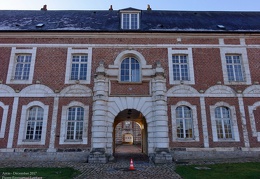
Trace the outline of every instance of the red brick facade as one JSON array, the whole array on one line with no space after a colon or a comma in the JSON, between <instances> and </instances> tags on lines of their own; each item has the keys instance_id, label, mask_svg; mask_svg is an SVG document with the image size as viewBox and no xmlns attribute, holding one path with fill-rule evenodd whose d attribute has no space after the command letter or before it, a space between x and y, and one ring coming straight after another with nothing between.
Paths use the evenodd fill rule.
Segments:
<instances>
[{"instance_id":1,"label":"red brick facade","mask_svg":"<svg viewBox=\"0 0 260 179\"><path fill-rule=\"evenodd\" d=\"M102 60L106 70L117 69L113 66L115 60L120 53L129 50L139 52L144 58L149 69L155 69L157 61L161 63L166 81L166 93L177 86L184 90L186 85L197 91L197 93L179 96L175 94L167 96L167 108L169 149L180 148L253 148L260 151L260 69L260 38L257 33L253 39L250 34L188 34L154 33L141 34L129 33L121 34L113 33L109 34L95 33L58 33L19 33L0 33L0 40L0 96L0 103L8 107L5 127L4 137L0 139L0 149L44 149L48 150L52 144L52 137L54 141L54 149L73 149L92 150L92 137L94 133L92 125L92 118L95 112L93 105L94 99L96 70ZM34 101L40 102L48 107L46 134L44 144L18 144L19 133L23 107ZM73 100L89 107L86 132L87 140L85 144L78 144L60 143L61 132L62 114L62 107L69 105ZM221 48L246 48L248 65L251 79L249 84L225 84L224 80L221 56ZM32 84L21 84L7 83L7 78L11 52L14 47L20 49L36 47L36 57L33 78ZM92 48L91 78L89 84L65 84L67 56L67 49L70 47L77 49L86 48ZM172 106L183 101L196 107L198 139L194 141L186 140L173 140L173 131L177 129L171 122L176 119L172 114ZM210 107L220 102L234 107L235 112L231 115L236 118L238 133L238 140L220 141L214 141L212 126L212 112ZM171 72L169 68L168 48L175 50L183 50L192 49L192 57L194 69L194 84L171 84L169 76ZM118 75L106 75L109 82L108 97L122 96L127 97L152 97L152 80L154 75L149 74L145 75L145 70L142 75L142 81L138 83L123 83L119 81ZM66 96L62 94L63 90L74 85L81 85L91 90L90 96L81 96L75 93ZM47 86L53 93L49 95L42 93L37 98L37 94L20 94L24 89L36 85ZM211 93L206 91L219 86L232 90L234 94ZM4 117L4 108L0 105L0 125L2 128ZM55 112L54 98L58 96L58 102L57 111ZM202 97L205 102L205 110L201 106ZM250 111L248 107L256 105L254 110ZM54 127L52 124L54 117L57 120ZM14 90L11 93L5 90L6 88ZM243 92L251 87L248 94ZM204 129L204 119L206 119L206 129ZM151 129L147 125L148 134ZM245 75L249 71L243 70ZM209 133L205 137L205 131ZM176 40L181 37L181 41ZM255 127L255 132L251 127ZM55 136L51 136L53 131ZM223 44L220 43L223 38ZM9 134L13 132L13 136Z\"/></svg>"}]
</instances>

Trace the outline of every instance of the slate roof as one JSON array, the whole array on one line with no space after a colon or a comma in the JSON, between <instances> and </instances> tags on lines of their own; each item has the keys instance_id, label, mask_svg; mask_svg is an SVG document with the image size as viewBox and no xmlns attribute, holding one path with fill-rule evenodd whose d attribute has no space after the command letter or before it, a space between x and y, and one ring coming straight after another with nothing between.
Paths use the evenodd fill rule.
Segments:
<instances>
[{"instance_id":1,"label":"slate roof","mask_svg":"<svg viewBox=\"0 0 260 179\"><path fill-rule=\"evenodd\" d=\"M260 12L227 12L219 11L221 12L213 11L174 11L152 10L141 10L140 19L140 29L136 30L124 30L120 28L120 10L89 10L85 11L75 10L49 10L45 11L37 10L39 11L11 10L0 10L0 32L21 31L47 31L98 32L136 32L140 33L145 32L222 32L250 32L260 32ZM223 24L224 28L219 26ZM36 27L37 23L40 27ZM128 8L123 10L130 10ZM45 24L42 27L41 24Z\"/></svg>"}]
</instances>

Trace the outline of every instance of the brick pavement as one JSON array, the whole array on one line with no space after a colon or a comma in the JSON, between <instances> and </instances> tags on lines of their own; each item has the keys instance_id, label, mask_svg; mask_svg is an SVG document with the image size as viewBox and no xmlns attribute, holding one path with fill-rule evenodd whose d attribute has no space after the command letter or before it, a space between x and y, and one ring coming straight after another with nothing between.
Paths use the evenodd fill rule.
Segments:
<instances>
[{"instance_id":1,"label":"brick pavement","mask_svg":"<svg viewBox=\"0 0 260 179\"><path fill-rule=\"evenodd\" d=\"M94 164L79 162L27 162L0 162L0 167L71 167L80 171L82 173L74 179L134 179L138 178L147 179L180 179L181 177L174 171L175 167L174 163L172 164L164 164L156 165L150 161L148 157L140 152L140 148L135 146L128 146L124 145L124 146L117 147L115 155L115 161L104 164ZM129 171L130 161L131 157L133 159L135 170L133 171Z\"/></svg>"}]
</instances>

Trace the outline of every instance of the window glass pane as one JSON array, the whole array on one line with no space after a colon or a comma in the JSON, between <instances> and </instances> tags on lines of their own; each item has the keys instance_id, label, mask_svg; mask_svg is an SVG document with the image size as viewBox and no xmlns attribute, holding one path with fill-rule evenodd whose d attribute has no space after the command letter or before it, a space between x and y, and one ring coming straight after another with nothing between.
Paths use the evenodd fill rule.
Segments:
<instances>
[{"instance_id":1,"label":"window glass pane","mask_svg":"<svg viewBox=\"0 0 260 179\"><path fill-rule=\"evenodd\" d=\"M227 70L228 76L229 81L244 81L243 70L242 62L241 60L241 56L239 55L226 55Z\"/></svg>"},{"instance_id":2,"label":"window glass pane","mask_svg":"<svg viewBox=\"0 0 260 179\"><path fill-rule=\"evenodd\" d=\"M189 81L189 68L188 64L187 57L186 55L173 55L172 57L173 73L173 79L176 80L182 80Z\"/></svg>"},{"instance_id":3,"label":"window glass pane","mask_svg":"<svg viewBox=\"0 0 260 179\"><path fill-rule=\"evenodd\" d=\"M68 113L67 128L67 133L66 131L67 136L66 139L73 140L81 140L82 138L83 132L83 128L84 112L84 108L80 107L72 107L68 109Z\"/></svg>"},{"instance_id":4,"label":"window glass pane","mask_svg":"<svg viewBox=\"0 0 260 179\"><path fill-rule=\"evenodd\" d=\"M29 112L26 123L27 123L26 133L26 137L25 138L29 140L41 140L42 131L43 119L43 112L44 114L43 108L36 106L29 109Z\"/></svg>"},{"instance_id":5,"label":"window glass pane","mask_svg":"<svg viewBox=\"0 0 260 179\"><path fill-rule=\"evenodd\" d=\"M72 58L71 74L70 79L73 80L86 80L87 78L87 66L88 56L86 55L74 55Z\"/></svg>"},{"instance_id":6,"label":"window glass pane","mask_svg":"<svg viewBox=\"0 0 260 179\"><path fill-rule=\"evenodd\" d=\"M129 29L129 24L130 20L129 19L129 14L123 14L123 29Z\"/></svg>"},{"instance_id":7,"label":"window glass pane","mask_svg":"<svg viewBox=\"0 0 260 179\"><path fill-rule=\"evenodd\" d=\"M139 82L140 80L140 65L138 61L136 59L132 58L127 58L123 60L121 64L121 81L122 81Z\"/></svg>"},{"instance_id":8,"label":"window glass pane","mask_svg":"<svg viewBox=\"0 0 260 179\"><path fill-rule=\"evenodd\" d=\"M191 109L189 107L185 106L180 106L176 108L176 114L177 132L177 137L180 138L193 138L193 125L191 113Z\"/></svg>"},{"instance_id":9,"label":"window glass pane","mask_svg":"<svg viewBox=\"0 0 260 179\"><path fill-rule=\"evenodd\" d=\"M219 139L231 139L233 138L232 133L232 127L231 122L230 109L226 107L222 106L223 107L217 107L215 110L216 125L217 129L217 135Z\"/></svg>"},{"instance_id":10,"label":"window glass pane","mask_svg":"<svg viewBox=\"0 0 260 179\"><path fill-rule=\"evenodd\" d=\"M137 24L138 26L137 21L137 14L131 14L131 29L136 29L138 28Z\"/></svg>"},{"instance_id":11,"label":"window glass pane","mask_svg":"<svg viewBox=\"0 0 260 179\"><path fill-rule=\"evenodd\" d=\"M31 55L18 55L16 58L15 66L14 77L12 77L16 80L28 80L29 78L30 69L31 61Z\"/></svg>"}]
</instances>

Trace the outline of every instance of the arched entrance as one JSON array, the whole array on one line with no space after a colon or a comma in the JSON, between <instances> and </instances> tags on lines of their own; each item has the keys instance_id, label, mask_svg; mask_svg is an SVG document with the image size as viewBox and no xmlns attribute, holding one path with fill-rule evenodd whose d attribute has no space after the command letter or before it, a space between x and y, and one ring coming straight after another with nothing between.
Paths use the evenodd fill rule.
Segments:
<instances>
[{"instance_id":1,"label":"arched entrance","mask_svg":"<svg viewBox=\"0 0 260 179\"><path fill-rule=\"evenodd\" d=\"M122 149L122 145L124 145L124 149L126 149L124 152L128 152L127 147L128 145L130 152L132 148L133 150L134 148L134 152L140 151L140 153L143 153L148 154L147 137L147 125L146 120L142 113L140 111L133 109L126 109L122 111L115 117L113 128L113 153L117 153L121 151L122 150L117 150L118 148Z\"/></svg>"}]
</instances>

